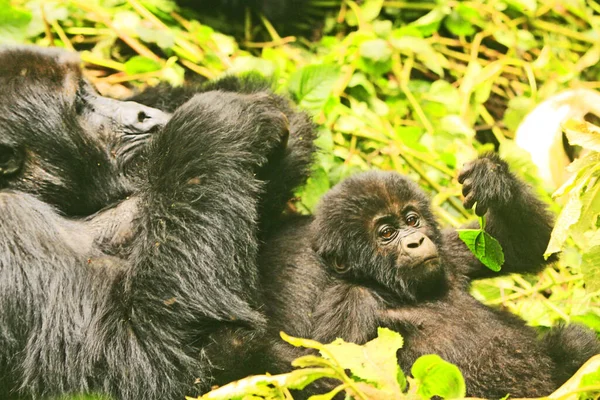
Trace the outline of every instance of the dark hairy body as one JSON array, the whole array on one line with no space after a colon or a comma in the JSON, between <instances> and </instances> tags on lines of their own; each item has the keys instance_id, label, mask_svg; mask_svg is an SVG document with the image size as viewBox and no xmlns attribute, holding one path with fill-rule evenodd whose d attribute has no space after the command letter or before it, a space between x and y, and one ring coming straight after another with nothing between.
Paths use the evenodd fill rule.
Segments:
<instances>
[{"instance_id":1,"label":"dark hairy body","mask_svg":"<svg viewBox=\"0 0 600 400\"><path fill-rule=\"evenodd\" d=\"M222 370L236 376L237 363L231 355L265 326L265 320L257 308L260 304L259 278L256 263L260 229L266 235L267 227L259 222L280 213L293 191L306 177L312 151L313 128L308 117L291 109L287 99L274 95L264 81L230 78L204 86L172 92L167 112L132 102L121 102L99 96L82 75L77 56L60 50L30 47L0 48L0 310L0 399L35 399L70 393L105 393L117 399L174 399L208 390L213 383L221 383ZM162 107L150 93L165 93L166 88L139 95L146 103ZM282 175L271 179L273 169Z\"/></svg>"},{"instance_id":2,"label":"dark hairy body","mask_svg":"<svg viewBox=\"0 0 600 400\"><path fill-rule=\"evenodd\" d=\"M279 331L328 343L339 337L351 342L364 343L376 337L378 327L387 327L401 333L404 338L404 347L397 352L399 364L406 374L418 356L434 353L457 365L465 376L468 396L500 398L507 394L518 397L534 397L548 395L568 378L590 357L600 352L600 346L592 331L577 325L557 326L540 339L536 331L515 315L483 305L469 294L469 283L472 279L496 276L473 256L453 229L440 230L430 208L430 201L416 185L400 175L388 172L369 172L351 178L341 183L324 196L314 216L292 220L280 231L275 233L261 252L260 265L266 293L265 308L269 323L264 359L257 355L257 362L266 366L264 370L274 373L289 369L289 362L300 355L302 351L277 341ZM499 240L504 249L505 261L501 273L522 273L539 271L547 265L543 255L550 236L552 221L544 206L527 186L510 173L506 164L495 155L485 155L467 166L460 175L466 206L471 207L477 202L476 213L487 217L486 231ZM317 385L313 391L326 389Z\"/></svg>"}]
</instances>

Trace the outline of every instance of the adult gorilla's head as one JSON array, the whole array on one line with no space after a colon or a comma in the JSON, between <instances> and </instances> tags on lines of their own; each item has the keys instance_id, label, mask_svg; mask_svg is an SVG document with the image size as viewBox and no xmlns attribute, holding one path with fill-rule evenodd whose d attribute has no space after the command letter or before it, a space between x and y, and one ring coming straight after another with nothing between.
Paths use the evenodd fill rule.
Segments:
<instances>
[{"instance_id":1,"label":"adult gorilla's head","mask_svg":"<svg viewBox=\"0 0 600 400\"><path fill-rule=\"evenodd\" d=\"M401 175L390 172L372 171L355 176L342 182L325 195L316 212L312 227L313 247L333 273L350 281L355 280L363 285L371 284L386 288L391 292L409 300L438 293L440 285L445 285L441 240L438 225L431 211L429 199L417 185Z\"/></svg>"},{"instance_id":2,"label":"adult gorilla's head","mask_svg":"<svg viewBox=\"0 0 600 400\"><path fill-rule=\"evenodd\" d=\"M35 47L7 47L0 49L0 189L13 189L33 194L71 216L88 215L126 196L131 190L131 183L125 173L127 166L134 160L149 136L167 122L169 116L158 110L135 103L118 101L100 96L82 75L79 58L76 54L56 49L42 49Z\"/></svg>"}]
</instances>

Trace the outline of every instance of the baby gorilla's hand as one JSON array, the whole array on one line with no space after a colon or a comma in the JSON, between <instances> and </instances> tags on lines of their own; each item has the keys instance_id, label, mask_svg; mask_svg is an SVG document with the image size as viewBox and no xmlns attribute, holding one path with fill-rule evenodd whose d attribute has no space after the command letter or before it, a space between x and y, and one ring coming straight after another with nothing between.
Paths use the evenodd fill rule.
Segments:
<instances>
[{"instance_id":1,"label":"baby gorilla's hand","mask_svg":"<svg viewBox=\"0 0 600 400\"><path fill-rule=\"evenodd\" d=\"M469 163L463 168L458 177L459 183L463 184L462 193L464 196L464 207L470 209L476 202L475 212L478 216L482 216L487 212L488 208L499 209L509 205L517 184L516 178L510 172L507 163L501 159L494 153L488 153L481 156L477 159Z\"/></svg>"},{"instance_id":2,"label":"baby gorilla's hand","mask_svg":"<svg viewBox=\"0 0 600 400\"><path fill-rule=\"evenodd\" d=\"M267 162L277 158L283 155L287 146L290 133L290 129L288 117L280 108L274 95L267 93L255 93L257 94L245 95L252 104L253 113L257 129L256 134L253 138L253 145L255 152L264 154Z\"/></svg>"},{"instance_id":3,"label":"baby gorilla's hand","mask_svg":"<svg viewBox=\"0 0 600 400\"><path fill-rule=\"evenodd\" d=\"M167 125L164 134L191 153L216 155L228 153L228 157L237 159L239 165L245 165L245 161L250 162L254 168L262 166L275 154L279 154L285 149L289 133L289 122L273 94L262 92L249 94L215 91L210 91L196 95L176 110L171 120Z\"/></svg>"}]
</instances>

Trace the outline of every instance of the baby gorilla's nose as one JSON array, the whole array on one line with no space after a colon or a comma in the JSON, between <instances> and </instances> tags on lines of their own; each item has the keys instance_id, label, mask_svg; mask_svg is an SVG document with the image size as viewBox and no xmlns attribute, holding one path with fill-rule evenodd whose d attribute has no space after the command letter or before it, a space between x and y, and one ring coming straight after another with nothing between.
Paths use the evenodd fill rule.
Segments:
<instances>
[{"instance_id":1,"label":"baby gorilla's nose","mask_svg":"<svg viewBox=\"0 0 600 400\"><path fill-rule=\"evenodd\" d=\"M403 238L401 242L401 247L404 253L414 260L421 262L438 257L438 252L435 245L426 235L421 232L416 231L411 233Z\"/></svg>"}]
</instances>

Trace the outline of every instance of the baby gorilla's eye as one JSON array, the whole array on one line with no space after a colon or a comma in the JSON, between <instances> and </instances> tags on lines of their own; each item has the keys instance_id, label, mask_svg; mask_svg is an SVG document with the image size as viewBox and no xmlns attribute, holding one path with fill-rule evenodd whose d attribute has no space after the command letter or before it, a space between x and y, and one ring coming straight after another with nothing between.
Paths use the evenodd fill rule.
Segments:
<instances>
[{"instance_id":1,"label":"baby gorilla's eye","mask_svg":"<svg viewBox=\"0 0 600 400\"><path fill-rule=\"evenodd\" d=\"M406 215L405 220L406 224L412 227L415 227L419 225L420 221L418 214L411 212Z\"/></svg>"},{"instance_id":2,"label":"baby gorilla's eye","mask_svg":"<svg viewBox=\"0 0 600 400\"><path fill-rule=\"evenodd\" d=\"M393 227L389 225L387 225L382 227L379 231L379 237L387 241L393 239L396 235L397 234L397 230Z\"/></svg>"}]
</instances>

